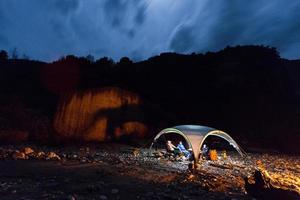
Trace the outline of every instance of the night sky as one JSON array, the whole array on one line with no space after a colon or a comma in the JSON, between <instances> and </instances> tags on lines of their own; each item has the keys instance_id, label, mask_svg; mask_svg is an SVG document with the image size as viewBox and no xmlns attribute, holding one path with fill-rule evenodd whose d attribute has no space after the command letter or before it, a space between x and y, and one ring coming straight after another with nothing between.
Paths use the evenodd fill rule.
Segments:
<instances>
[{"instance_id":1,"label":"night sky","mask_svg":"<svg viewBox=\"0 0 300 200\"><path fill-rule=\"evenodd\" d=\"M47 61L51 61L64 55L73 54L79 56L93 55L97 58L107 56L117 60L126 55L134 60L141 60L163 52L176 52L180 53L203 52L220 50L228 45L261 44L277 47L282 57L290 59L300 58L300 0L253 0L249 1L239 0L0 0L0 49L4 49L10 52L15 48L21 57L24 53L31 58Z\"/></svg>"}]
</instances>

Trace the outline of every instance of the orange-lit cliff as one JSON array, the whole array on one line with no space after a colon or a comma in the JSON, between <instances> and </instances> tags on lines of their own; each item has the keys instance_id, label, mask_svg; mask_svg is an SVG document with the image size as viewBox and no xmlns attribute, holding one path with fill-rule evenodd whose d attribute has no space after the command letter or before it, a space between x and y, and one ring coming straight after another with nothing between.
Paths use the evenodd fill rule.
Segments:
<instances>
[{"instance_id":1,"label":"orange-lit cliff","mask_svg":"<svg viewBox=\"0 0 300 200\"><path fill-rule=\"evenodd\" d=\"M64 95L61 100L56 113L54 121L54 127L59 139L66 139L86 141L94 141L117 140L124 136L143 137L148 133L149 129L144 123L145 115L142 110L142 102L140 98L137 94L114 87L108 87L95 90L82 91Z\"/></svg>"}]
</instances>

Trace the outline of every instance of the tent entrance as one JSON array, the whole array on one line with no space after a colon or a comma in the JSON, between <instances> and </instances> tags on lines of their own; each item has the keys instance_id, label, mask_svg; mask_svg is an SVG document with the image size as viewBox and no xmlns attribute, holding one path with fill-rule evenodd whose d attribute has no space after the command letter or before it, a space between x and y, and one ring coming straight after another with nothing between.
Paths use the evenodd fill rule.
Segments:
<instances>
[{"instance_id":1,"label":"tent entrance","mask_svg":"<svg viewBox=\"0 0 300 200\"><path fill-rule=\"evenodd\" d=\"M220 137L212 135L209 135L203 142L202 146L199 148L201 149L205 143L209 148L210 149L214 149L218 151L222 151L224 150L230 152L237 152L235 148L226 140Z\"/></svg>"},{"instance_id":2,"label":"tent entrance","mask_svg":"<svg viewBox=\"0 0 300 200\"><path fill-rule=\"evenodd\" d=\"M153 145L153 148L157 149L155 150L162 149L166 149L166 144L168 140L172 142L173 145L177 146L179 143L181 141L186 149L189 149L190 147L189 143L184 136L181 135L177 133L176 133L171 132L164 134L159 137L155 142Z\"/></svg>"}]
</instances>

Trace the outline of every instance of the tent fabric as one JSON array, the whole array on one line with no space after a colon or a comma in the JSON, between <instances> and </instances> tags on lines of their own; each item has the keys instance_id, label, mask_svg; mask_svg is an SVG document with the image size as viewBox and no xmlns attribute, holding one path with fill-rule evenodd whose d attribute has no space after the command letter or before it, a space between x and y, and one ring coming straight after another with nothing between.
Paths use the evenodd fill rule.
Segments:
<instances>
[{"instance_id":1,"label":"tent fabric","mask_svg":"<svg viewBox=\"0 0 300 200\"><path fill-rule=\"evenodd\" d=\"M171 128L167 128L159 132L154 139L153 144L163 135L169 133L176 133L184 137L188 144L190 149L192 149L194 156L195 161L198 161L201 150L203 143L208 136L216 136L224 139L230 143L239 153L242 157L245 153L243 151L235 141L226 133L220 130L215 129L210 127L194 125L182 125L180 126L176 126Z\"/></svg>"}]
</instances>

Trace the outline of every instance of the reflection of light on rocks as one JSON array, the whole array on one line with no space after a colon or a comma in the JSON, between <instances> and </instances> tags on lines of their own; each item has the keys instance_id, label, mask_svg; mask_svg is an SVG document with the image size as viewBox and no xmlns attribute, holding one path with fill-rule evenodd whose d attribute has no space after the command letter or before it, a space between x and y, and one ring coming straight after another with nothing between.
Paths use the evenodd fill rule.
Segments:
<instances>
[{"instance_id":1,"label":"reflection of light on rocks","mask_svg":"<svg viewBox=\"0 0 300 200\"><path fill-rule=\"evenodd\" d=\"M223 161L221 157L216 161L206 160L199 164L199 168L192 173L188 169L188 163L169 159L165 157L163 153L156 154L148 149L137 149L126 145L101 143L96 145L86 146L80 148L60 147L26 147L22 146L12 149L12 146L0 147L0 160L10 160L14 159L23 160L27 160L24 165L30 164L30 161L41 160L37 163L41 163L45 170L50 166L54 166L55 170L63 168L65 170L78 170L83 169L90 174L91 170L96 168L99 176L104 175L110 177L115 181L115 177L132 178L139 180L139 183L149 183L158 186L161 190L163 195L153 199L165 199L165 188L161 189L160 186L165 186L170 190L170 199L192 199L199 196L205 195L208 199L229 199L245 197L245 199L251 198L250 190L246 189L246 183L244 177L249 177L248 182L253 185L259 179L250 179L254 172L259 168L269 180L273 187L291 191L299 191L299 177L300 161L299 157L288 156L284 155L271 155L253 154L249 153L247 159L242 159L235 153L231 152L227 152L227 159ZM265 192L263 188L256 186L254 193ZM14 177L14 180L18 181L23 177ZM15 163L19 164L23 167L22 160ZM232 166L227 168L221 167L224 165ZM258 158L261 162L255 162ZM77 186L78 182L72 182ZM46 161L51 159L51 163ZM26 176L26 180L31 176ZM38 188L41 186L39 181ZM29 153L26 156L24 152ZM99 182L94 183L96 186ZM246 194L250 196L243 196ZM32 177L36 180L35 176Z\"/></svg>"},{"instance_id":2,"label":"reflection of light on rocks","mask_svg":"<svg viewBox=\"0 0 300 200\"><path fill-rule=\"evenodd\" d=\"M257 164L259 169L265 178L266 179L270 182L269 183L272 187L295 191L299 193L300 196L300 177L295 175L295 174L287 170L285 170L280 173L276 172L272 172L268 171L264 165L265 162L266 164L266 161L264 162L260 160L256 162L258 163ZM297 163L296 166L296 172L298 169L298 173L300 168L300 167Z\"/></svg>"}]
</instances>

